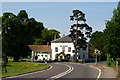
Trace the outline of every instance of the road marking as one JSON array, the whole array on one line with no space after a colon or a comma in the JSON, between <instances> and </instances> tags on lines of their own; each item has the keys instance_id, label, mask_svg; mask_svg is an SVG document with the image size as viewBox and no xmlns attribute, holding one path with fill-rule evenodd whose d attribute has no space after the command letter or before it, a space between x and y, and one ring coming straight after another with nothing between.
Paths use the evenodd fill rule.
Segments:
<instances>
[{"instance_id":1,"label":"road marking","mask_svg":"<svg viewBox=\"0 0 120 80\"><path fill-rule=\"evenodd\" d=\"M74 70L75 69L71 66L65 64L61 64L66 66L70 68L66 71L54 76L49 78L50 79L45 79L48 80L53 80L61 77L64 76ZM57 63L55 64L59 64L61 63Z\"/></svg>"},{"instance_id":2,"label":"road marking","mask_svg":"<svg viewBox=\"0 0 120 80\"><path fill-rule=\"evenodd\" d=\"M30 73L23 74L14 76L8 77L5 78L14 78L24 76L37 73L46 71L52 69L52 66L50 64L50 68L46 69L47 70L38 71Z\"/></svg>"},{"instance_id":3,"label":"road marking","mask_svg":"<svg viewBox=\"0 0 120 80\"><path fill-rule=\"evenodd\" d=\"M96 80L99 80L101 74L101 70L98 68L94 66L90 65L90 67L96 68L99 72L99 73Z\"/></svg>"}]
</instances>

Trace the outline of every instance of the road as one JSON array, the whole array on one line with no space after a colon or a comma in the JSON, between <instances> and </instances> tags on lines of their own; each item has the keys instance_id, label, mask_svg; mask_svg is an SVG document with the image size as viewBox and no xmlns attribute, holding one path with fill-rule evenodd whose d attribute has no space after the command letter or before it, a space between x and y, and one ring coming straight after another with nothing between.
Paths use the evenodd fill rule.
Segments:
<instances>
[{"instance_id":1,"label":"road","mask_svg":"<svg viewBox=\"0 0 120 80\"><path fill-rule=\"evenodd\" d=\"M47 80L60 79L58 80L65 79L65 80L72 79L77 79L79 80L81 78L87 78L85 79L90 78L94 79L93 78L95 79L93 80L97 80L94 78L97 78L99 74L99 72L96 68L92 67L88 64L83 64L73 63L65 62L62 62L58 63L47 63L52 66L50 68L46 70L40 71L35 72L21 75L9 77L6 79L11 80L31 80L35 79L36 80L40 80L44 79L44 80L46 79Z\"/></svg>"}]
</instances>

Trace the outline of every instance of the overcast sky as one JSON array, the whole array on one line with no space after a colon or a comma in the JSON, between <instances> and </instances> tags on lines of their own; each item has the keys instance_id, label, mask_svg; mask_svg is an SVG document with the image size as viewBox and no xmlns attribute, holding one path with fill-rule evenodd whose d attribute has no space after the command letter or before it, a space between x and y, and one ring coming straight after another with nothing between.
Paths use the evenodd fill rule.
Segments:
<instances>
[{"instance_id":1,"label":"overcast sky","mask_svg":"<svg viewBox=\"0 0 120 80\"><path fill-rule=\"evenodd\" d=\"M101 30L105 29L105 21L110 19L112 17L113 11L117 6L117 3L119 2L2 2L2 13L7 12L11 12L15 14L16 14L21 10L26 10L27 14L28 12L29 17L33 17L34 18L38 21L43 22L44 26L45 27L49 29L56 29L60 31L62 36L62 34L69 34L70 25L71 25L75 22L68 20L71 18L68 16L72 15L72 10L78 9L85 13L87 21L86 23L90 26L94 27L93 28L93 31L98 31L96 30L103 31Z\"/></svg>"}]
</instances>

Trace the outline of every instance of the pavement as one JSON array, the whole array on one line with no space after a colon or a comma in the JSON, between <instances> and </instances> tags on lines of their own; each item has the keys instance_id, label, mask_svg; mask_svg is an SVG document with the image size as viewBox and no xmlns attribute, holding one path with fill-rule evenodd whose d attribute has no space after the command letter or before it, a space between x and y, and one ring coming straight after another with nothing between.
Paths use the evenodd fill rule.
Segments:
<instances>
[{"instance_id":1,"label":"pavement","mask_svg":"<svg viewBox=\"0 0 120 80\"><path fill-rule=\"evenodd\" d=\"M97 65L93 64L92 65L100 69L101 71L100 79L104 79L102 78L107 79L109 79L114 80L112 79L117 80L118 80L118 72L116 68L108 67L107 66L105 63L98 63ZM120 79L119 78L119 80L120 80Z\"/></svg>"}]
</instances>

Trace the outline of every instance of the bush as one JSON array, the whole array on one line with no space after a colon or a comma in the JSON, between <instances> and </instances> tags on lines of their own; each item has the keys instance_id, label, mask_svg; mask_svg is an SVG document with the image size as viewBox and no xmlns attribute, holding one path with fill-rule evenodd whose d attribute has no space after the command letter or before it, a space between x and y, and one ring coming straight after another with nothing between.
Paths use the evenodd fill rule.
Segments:
<instances>
[{"instance_id":1,"label":"bush","mask_svg":"<svg viewBox=\"0 0 120 80\"><path fill-rule=\"evenodd\" d=\"M118 65L120 65L120 60L118 60Z\"/></svg>"},{"instance_id":2,"label":"bush","mask_svg":"<svg viewBox=\"0 0 120 80\"><path fill-rule=\"evenodd\" d=\"M116 61L112 61L109 63L109 67L116 67Z\"/></svg>"}]
</instances>

